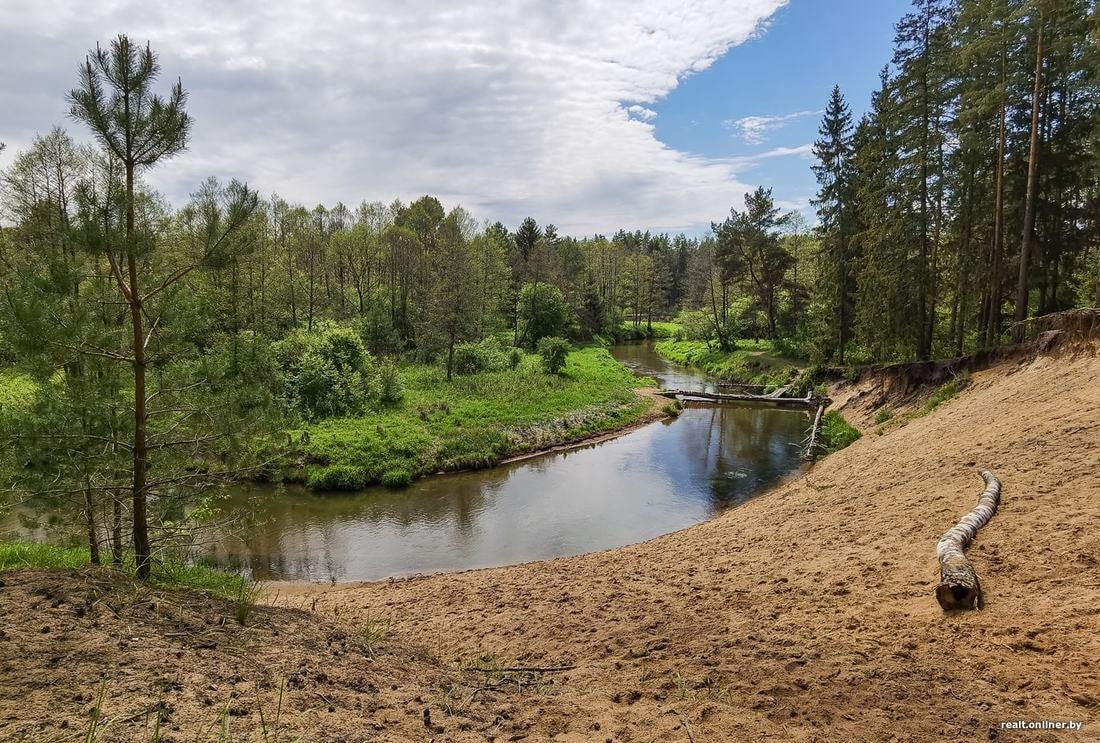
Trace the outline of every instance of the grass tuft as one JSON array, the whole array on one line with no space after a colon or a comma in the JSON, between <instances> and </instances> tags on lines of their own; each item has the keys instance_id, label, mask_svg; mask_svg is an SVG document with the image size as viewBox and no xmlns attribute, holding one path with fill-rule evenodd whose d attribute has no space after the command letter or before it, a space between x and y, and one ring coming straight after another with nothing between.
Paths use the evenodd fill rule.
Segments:
<instances>
[{"instance_id":1,"label":"grass tuft","mask_svg":"<svg viewBox=\"0 0 1100 743\"><path fill-rule=\"evenodd\" d=\"M198 564L189 564L173 560L163 560L155 563L152 570L151 583L158 586L187 588L218 596L236 601L256 589L251 581L243 576ZM31 567L65 569L79 568L91 564L87 547L64 547L40 543L24 542L0 542L0 571ZM133 561L129 558L122 567L127 573L134 574Z\"/></svg>"}]
</instances>

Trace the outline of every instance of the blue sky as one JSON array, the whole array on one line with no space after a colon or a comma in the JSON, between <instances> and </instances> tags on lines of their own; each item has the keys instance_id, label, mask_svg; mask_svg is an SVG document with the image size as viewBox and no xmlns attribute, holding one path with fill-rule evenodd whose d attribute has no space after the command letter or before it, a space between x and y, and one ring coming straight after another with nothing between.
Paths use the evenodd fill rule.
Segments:
<instances>
[{"instance_id":1,"label":"blue sky","mask_svg":"<svg viewBox=\"0 0 1100 743\"><path fill-rule=\"evenodd\" d=\"M68 118L65 97L87 50L122 33L152 46L163 68L162 91L179 76L187 92L194 125L187 152L145 174L145 182L181 206L208 176L242 179L261 192L305 205L410 200L432 193L447 206L463 205L477 220L501 221L513 229L528 215L572 235L610 234L621 228L702 234L759 183L773 186L778 204L803 210L816 190L806 155L832 84L840 83L856 113L866 106L881 66L890 60L894 24L909 7L901 0L450 0L446 4L392 0L350 3L345 0L234 0L116 0L107 4L74 0L0 0L5 26L0 68L16 72L0 76L0 168L54 125L63 125L78 139L90 141L89 132Z\"/></svg>"},{"instance_id":2,"label":"blue sky","mask_svg":"<svg viewBox=\"0 0 1100 743\"><path fill-rule=\"evenodd\" d=\"M743 183L773 187L775 199L793 204L806 202L816 192L810 157L798 154L766 156L787 149L801 148L815 140L822 111L834 84L839 84L856 118L869 106L871 93L879 86L879 69L891 59L895 23L911 8L910 0L794 0L772 15L763 34L729 50L709 68L685 79L666 99L650 107L658 114L654 119L656 138L673 148L713 158L736 158L745 164L737 170ZM734 123L752 118L789 117L773 125L747 129ZM811 217L812 209L803 209Z\"/></svg>"}]
</instances>

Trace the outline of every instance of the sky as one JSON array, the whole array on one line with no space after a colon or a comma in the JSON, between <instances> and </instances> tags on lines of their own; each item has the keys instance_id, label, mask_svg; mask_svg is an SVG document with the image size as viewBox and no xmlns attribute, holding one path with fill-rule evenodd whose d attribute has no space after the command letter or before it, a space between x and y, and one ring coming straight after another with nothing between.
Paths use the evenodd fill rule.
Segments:
<instances>
[{"instance_id":1,"label":"sky","mask_svg":"<svg viewBox=\"0 0 1100 743\"><path fill-rule=\"evenodd\" d=\"M424 1L246 0L165 3L158 0L0 0L0 141L7 144L0 166L58 123L80 139L89 139L82 125L67 118L66 92L76 83L76 69L88 49L121 33L152 45L163 68L162 90L181 77L194 123L188 151L145 175L147 182L180 206L207 176L244 179L257 190L310 206L435 195L448 207L461 204L477 218L516 226L527 215L577 236L627 229L701 233L758 185L771 187L778 205L813 215L808 203L815 191L809 153L830 89L839 83L857 115L866 108L880 69L890 59L894 23L908 10L909 0L457 0L444 4Z\"/></svg>"}]
</instances>

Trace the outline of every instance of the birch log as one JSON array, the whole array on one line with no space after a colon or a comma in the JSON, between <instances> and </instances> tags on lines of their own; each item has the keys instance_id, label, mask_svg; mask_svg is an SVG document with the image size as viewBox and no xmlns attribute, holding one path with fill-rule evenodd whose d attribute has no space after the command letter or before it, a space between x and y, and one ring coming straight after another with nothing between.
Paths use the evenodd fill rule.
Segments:
<instances>
[{"instance_id":1,"label":"birch log","mask_svg":"<svg viewBox=\"0 0 1100 743\"><path fill-rule=\"evenodd\" d=\"M940 564L941 580L936 591L937 599L944 610L967 609L977 608L982 593L977 575L964 553L965 548L972 542L978 530L992 518L999 504L1001 487L1000 481L988 470L978 471L985 483L985 488L979 497L977 506L942 536L937 546L937 556Z\"/></svg>"}]
</instances>

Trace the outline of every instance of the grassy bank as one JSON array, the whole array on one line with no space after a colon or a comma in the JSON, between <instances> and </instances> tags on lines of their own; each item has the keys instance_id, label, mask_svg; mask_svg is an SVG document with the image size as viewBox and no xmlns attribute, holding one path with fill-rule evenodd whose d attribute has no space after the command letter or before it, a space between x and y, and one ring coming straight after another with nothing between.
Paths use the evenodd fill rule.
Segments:
<instances>
[{"instance_id":1,"label":"grassy bank","mask_svg":"<svg viewBox=\"0 0 1100 743\"><path fill-rule=\"evenodd\" d=\"M356 489L376 482L398 487L419 476L440 471L488 466L508 457L571 442L631 425L651 413L652 400L635 392L637 387L648 386L615 361L604 348L586 347L571 352L562 376L544 374L536 356L526 356L517 369L456 377L448 383L439 367L412 365L401 368L404 398L397 407L356 417L322 420L309 428L308 443L300 444L300 468L291 475L318 489Z\"/></svg>"},{"instance_id":2,"label":"grassy bank","mask_svg":"<svg viewBox=\"0 0 1100 743\"><path fill-rule=\"evenodd\" d=\"M162 561L154 565L151 583L159 586L188 588L231 599L238 600L252 591L251 581L239 575L203 566L173 561ZM64 547L40 543L16 541L0 543L0 572L13 569L33 567L50 568L77 568L90 564L88 547ZM133 566L131 562L121 568L133 575Z\"/></svg>"},{"instance_id":3,"label":"grassy bank","mask_svg":"<svg viewBox=\"0 0 1100 743\"><path fill-rule=\"evenodd\" d=\"M658 354L671 361L694 367L721 380L778 387L788 382L795 373L805 365L805 361L783 355L772 342L764 340L755 341L739 340L733 351L722 351L710 348L704 341L674 340L659 341L654 348Z\"/></svg>"}]
</instances>

